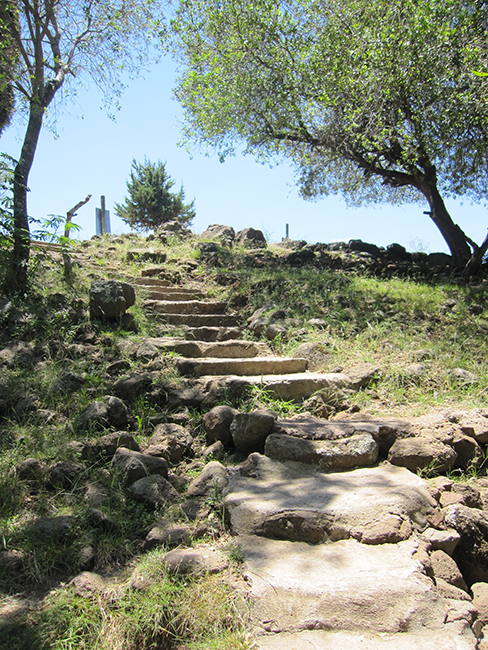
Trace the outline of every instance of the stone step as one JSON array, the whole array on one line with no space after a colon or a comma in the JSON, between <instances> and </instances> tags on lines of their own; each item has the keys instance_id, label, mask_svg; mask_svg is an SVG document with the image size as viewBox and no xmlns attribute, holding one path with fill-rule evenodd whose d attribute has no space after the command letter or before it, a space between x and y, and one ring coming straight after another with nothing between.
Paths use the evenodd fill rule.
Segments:
<instances>
[{"instance_id":1,"label":"stone step","mask_svg":"<svg viewBox=\"0 0 488 650\"><path fill-rule=\"evenodd\" d=\"M149 290L146 298L150 300L180 302L205 298L205 293L197 290L181 289L176 289L170 288L166 289L162 288L152 289L148 287Z\"/></svg>"},{"instance_id":2,"label":"stone step","mask_svg":"<svg viewBox=\"0 0 488 650\"><path fill-rule=\"evenodd\" d=\"M201 327L190 327L186 328L186 338L189 340L203 341L208 342L233 340L242 338L242 331L236 327L212 327L205 326Z\"/></svg>"},{"instance_id":3,"label":"stone step","mask_svg":"<svg viewBox=\"0 0 488 650\"><path fill-rule=\"evenodd\" d=\"M180 373L184 375L196 376L211 375L256 375L260 377L264 374L269 375L276 375L286 373L303 373L306 369L308 360L299 358L261 357L252 359L232 358L210 359L206 358L193 360L194 359L183 359L178 362L177 366Z\"/></svg>"},{"instance_id":4,"label":"stone step","mask_svg":"<svg viewBox=\"0 0 488 650\"><path fill-rule=\"evenodd\" d=\"M324 389L330 389L353 388L347 382L348 378L343 373L324 373L299 372L292 374L269 374L257 376L236 376L238 375L218 377L219 383L223 388L240 395L245 388L256 385L266 389L274 396L285 401L306 399L318 391ZM216 377L201 377L205 386L215 381Z\"/></svg>"},{"instance_id":5,"label":"stone step","mask_svg":"<svg viewBox=\"0 0 488 650\"><path fill-rule=\"evenodd\" d=\"M236 317L223 314L199 314L171 313L155 313L159 317L157 319L172 325L185 325L194 328L208 327L221 328L234 328L239 326L239 322Z\"/></svg>"},{"instance_id":6,"label":"stone step","mask_svg":"<svg viewBox=\"0 0 488 650\"><path fill-rule=\"evenodd\" d=\"M173 301L165 300L146 300L144 304L146 308L157 314L190 314L194 315L203 314L224 314L228 304L223 302L215 301L208 302L196 300Z\"/></svg>"},{"instance_id":7,"label":"stone step","mask_svg":"<svg viewBox=\"0 0 488 650\"><path fill-rule=\"evenodd\" d=\"M422 650L475 650L477 641L470 627L474 607L470 601L443 598L434 581L422 572L422 565L415 556L419 542L414 538L395 544L367 545L351 539L325 544L312 545L301 542L282 541L244 535L235 537L233 542L239 546L244 560L243 575L251 586L251 616L257 630L273 633L273 637L258 636L258 648L265 650L288 648L292 650L331 650L336 648L379 650L417 649ZM298 637L302 644L295 644L297 634L304 634ZM264 501L270 496L267 492L261 496ZM305 631L314 631L312 635L304 635ZM280 488L286 489L286 480Z\"/></svg>"},{"instance_id":8,"label":"stone step","mask_svg":"<svg viewBox=\"0 0 488 650\"><path fill-rule=\"evenodd\" d=\"M141 278L132 279L131 284L138 286L149 287L156 287L163 288L176 287L171 281L164 279L149 277L143 277Z\"/></svg>"},{"instance_id":9,"label":"stone step","mask_svg":"<svg viewBox=\"0 0 488 650\"><path fill-rule=\"evenodd\" d=\"M194 341L189 340L179 337L160 337L156 338L147 338L141 343L141 347L144 345L153 346L162 351L170 352L174 352L188 358L199 358L204 357L229 359L242 358L250 358L271 356L271 350L265 343L237 340L232 340L216 342Z\"/></svg>"}]
</instances>

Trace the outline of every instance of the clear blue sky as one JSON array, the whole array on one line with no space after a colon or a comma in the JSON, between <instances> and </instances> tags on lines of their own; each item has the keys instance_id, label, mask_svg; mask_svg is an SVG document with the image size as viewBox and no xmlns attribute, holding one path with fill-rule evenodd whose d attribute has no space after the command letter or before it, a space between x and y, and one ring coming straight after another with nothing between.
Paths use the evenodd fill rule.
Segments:
<instances>
[{"instance_id":1,"label":"clear blue sky","mask_svg":"<svg viewBox=\"0 0 488 650\"><path fill-rule=\"evenodd\" d=\"M292 169L283 164L273 168L256 163L251 157L237 156L221 164L215 155L208 157L194 150L192 159L183 148L176 146L180 135L181 109L172 96L175 74L174 65L168 58L131 84L121 98L121 108L114 123L101 108L102 100L96 87L79 93L76 103L67 105L65 110L59 112L56 137L46 128L42 131L29 183L28 205L31 216L39 218L52 214L62 215L88 194L93 194L91 201L81 209L75 221L83 228L76 238L90 238L95 232L95 207L99 207L101 194L105 195L107 208L111 211L112 233L128 232L128 227L114 215L113 204L123 202L132 158L143 161L145 156L152 161L167 161L167 170L175 181L175 190L183 183L187 200L195 199L196 215L192 229L199 234L211 223L231 224L236 231L248 226L262 230L270 241L279 241L285 234L285 224L289 224L291 238L305 240L310 243L360 239L383 246L396 241L411 250L421 248L431 252L447 250L437 229L423 212L427 205L397 207L386 204L363 208L347 208L341 197L328 197L315 202L306 202L300 196L294 184ZM454 219L470 237L479 243L483 240L488 225L486 207L449 201L448 206ZM0 140L0 150L18 158L25 124L15 119Z\"/></svg>"}]
</instances>

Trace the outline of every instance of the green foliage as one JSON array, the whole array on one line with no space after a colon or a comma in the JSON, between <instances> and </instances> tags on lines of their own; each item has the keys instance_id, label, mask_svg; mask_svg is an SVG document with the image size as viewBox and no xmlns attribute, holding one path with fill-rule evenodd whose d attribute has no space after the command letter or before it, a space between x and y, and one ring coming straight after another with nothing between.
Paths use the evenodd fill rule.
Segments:
<instances>
[{"instance_id":1,"label":"green foliage","mask_svg":"<svg viewBox=\"0 0 488 650\"><path fill-rule=\"evenodd\" d=\"M131 174L127 184L128 197L123 204L115 204L115 213L134 229L144 231L155 230L160 226L170 221L178 221L182 223L188 223L195 217L194 200L189 204L184 203L185 196L183 187L176 193L171 191L174 182L166 171L166 164L159 161L153 164L145 158L143 163L139 163L133 158Z\"/></svg>"},{"instance_id":2,"label":"green foliage","mask_svg":"<svg viewBox=\"0 0 488 650\"><path fill-rule=\"evenodd\" d=\"M478 2L458 0L374 0L293 0L284 4L276 0L259 0L250 4L241 0L199 0L182 2L174 26L177 53L185 67L176 92L185 112L184 140L216 148L223 159L242 145L261 160L290 159L295 165L303 194L306 198L341 193L354 204L386 200L398 202L427 199L432 218L446 240L456 262L467 262L472 244L450 219L440 193L482 200L487 195L488 185L485 169L488 103L480 101L480 80L470 71L482 66L488 46L484 29L483 10Z\"/></svg>"},{"instance_id":3,"label":"green foliage","mask_svg":"<svg viewBox=\"0 0 488 650\"><path fill-rule=\"evenodd\" d=\"M4 0L0 6L0 134L8 124L14 109L14 97L13 80L15 76L19 55L17 46L9 29L9 24L16 19L18 10L16 0Z\"/></svg>"}]
</instances>

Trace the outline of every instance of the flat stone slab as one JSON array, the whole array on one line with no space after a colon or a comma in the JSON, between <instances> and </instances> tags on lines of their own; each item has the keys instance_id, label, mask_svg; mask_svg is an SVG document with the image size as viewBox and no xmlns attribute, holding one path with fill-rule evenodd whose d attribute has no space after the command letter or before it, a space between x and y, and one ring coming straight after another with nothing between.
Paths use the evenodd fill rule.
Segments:
<instances>
[{"instance_id":1,"label":"flat stone slab","mask_svg":"<svg viewBox=\"0 0 488 650\"><path fill-rule=\"evenodd\" d=\"M144 339L143 343L155 346L158 350L174 352L183 356L193 358L205 357L230 359L241 358L252 358L260 356L271 356L271 351L268 345L264 343L241 340L234 340L210 342L200 341L193 341L187 340L181 337L157 337Z\"/></svg>"},{"instance_id":2,"label":"flat stone slab","mask_svg":"<svg viewBox=\"0 0 488 650\"><path fill-rule=\"evenodd\" d=\"M286 373L275 375L271 374L239 376L224 376L220 378L227 388L239 393L247 386L258 385L264 387L273 395L280 399L287 400L299 400L307 398L322 388L333 389L351 389L352 385L347 375L340 373L329 373L297 372L292 374Z\"/></svg>"},{"instance_id":3,"label":"flat stone slab","mask_svg":"<svg viewBox=\"0 0 488 650\"><path fill-rule=\"evenodd\" d=\"M236 317L223 314L201 313L202 314L184 313L163 313L156 310L151 310L167 323L174 325L185 325L191 327L239 327L239 322Z\"/></svg>"},{"instance_id":4,"label":"flat stone slab","mask_svg":"<svg viewBox=\"0 0 488 650\"><path fill-rule=\"evenodd\" d=\"M420 563L414 558L419 544L414 538L395 544L368 546L352 540L312 546L304 543L279 541L253 536L240 536L235 540L240 546L244 559L244 575L251 585L251 616L255 625L263 631L272 632L342 631L344 640L365 638L370 641L379 642L378 634L395 635L385 647L389 649L406 647L392 644L392 639L407 633L412 638L427 639L431 633L437 644L417 646L423 648L453 649L475 648L475 638L469 631L473 610L472 604L463 601L446 601L439 595L432 579L422 573ZM271 644L272 637L260 638L261 648L307 648L307 645ZM309 645L308 648L363 648L361 644L353 645ZM445 625L449 620L449 608L452 602L456 611L456 626ZM325 634L316 634L308 639L326 639ZM364 647L374 649L382 647L371 643ZM453 641L456 637L460 640L457 646Z\"/></svg>"},{"instance_id":5,"label":"flat stone slab","mask_svg":"<svg viewBox=\"0 0 488 650\"><path fill-rule=\"evenodd\" d=\"M426 518L437 505L430 493L426 482L405 469L386 464L343 472L323 473L300 463L276 461L254 452L243 465L230 476L224 504L227 517L233 532L237 534L254 534L281 539L317 543L329 540L333 541L352 537L366 544L395 543L410 536L414 528L426 526Z\"/></svg>"},{"instance_id":6,"label":"flat stone slab","mask_svg":"<svg viewBox=\"0 0 488 650\"><path fill-rule=\"evenodd\" d=\"M178 289L155 288L147 287L149 290L147 295L147 299L161 301L181 301L196 300L205 298L205 294L203 292L196 290L182 288Z\"/></svg>"},{"instance_id":7,"label":"flat stone slab","mask_svg":"<svg viewBox=\"0 0 488 650\"><path fill-rule=\"evenodd\" d=\"M340 649L349 650L474 650L476 644L472 633L460 633L454 624L446 624L445 629L439 630L430 630L393 634L356 632L352 631L342 632L327 632L319 630L309 630L297 633L283 633L257 637L255 641L255 650L336 650Z\"/></svg>"},{"instance_id":8,"label":"flat stone slab","mask_svg":"<svg viewBox=\"0 0 488 650\"><path fill-rule=\"evenodd\" d=\"M180 301L154 300L147 300L144 305L151 308L155 313L164 314L220 314L224 313L227 307L227 303L223 302L211 301L187 300Z\"/></svg>"},{"instance_id":9,"label":"flat stone slab","mask_svg":"<svg viewBox=\"0 0 488 650\"><path fill-rule=\"evenodd\" d=\"M271 375L286 373L301 373L306 370L307 360L298 358L289 358L273 357L269 356L250 359L235 358L231 359L218 359L204 358L196 360L190 359L180 360L177 365L180 374L195 376L232 374L238 376L247 375L256 375L260 376L264 374Z\"/></svg>"}]
</instances>

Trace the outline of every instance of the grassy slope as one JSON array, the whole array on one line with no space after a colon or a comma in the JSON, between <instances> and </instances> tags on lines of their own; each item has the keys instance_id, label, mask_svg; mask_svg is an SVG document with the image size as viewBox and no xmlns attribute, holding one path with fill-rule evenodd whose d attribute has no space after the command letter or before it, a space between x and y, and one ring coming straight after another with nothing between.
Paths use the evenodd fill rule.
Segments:
<instances>
[{"instance_id":1,"label":"grassy slope","mask_svg":"<svg viewBox=\"0 0 488 650\"><path fill-rule=\"evenodd\" d=\"M409 416L440 405L467 407L485 406L488 393L487 355L488 303L485 281L462 286L453 282L430 283L394 278L384 280L357 273L307 266L294 270L280 263L285 251L278 248L254 257L243 251L221 251L211 267L200 259L193 243L172 242L163 247L169 257L164 271L174 282L206 288L210 296L228 300L233 310L248 318L257 307L284 308L289 330L288 340L276 340L271 344L279 354L290 355L303 341L321 342L328 353L323 370L332 370L364 361L377 363L383 372L373 387L348 398L366 412ZM75 244L81 267L76 267L71 284L64 281L60 262L41 258L34 271L32 294L0 309L0 349L17 344L32 347L22 363L2 368L0 378L0 536L5 551L23 555L21 573L0 564L5 610L12 612L13 594L53 585L75 573L79 554L88 528L87 509L79 490L51 490L42 482L34 491L14 470L27 457L37 458L47 467L56 460L74 458L70 442L98 436L100 432L80 432L73 424L78 414L94 399L102 398L113 382L105 373L108 364L124 358L132 371L147 372L151 367L129 355L127 345L161 333L161 326L147 318L139 304L132 308L140 331L133 335L111 326L90 326L86 310L90 283L96 278L111 277L126 279L138 276L147 264L125 263L127 248L149 244L135 239L121 238ZM103 466L88 467L85 479L105 483L111 490L111 514L119 523L118 533L103 532L97 539L98 551L95 570L123 575L124 566L147 574L150 588L134 594L129 587L122 588L117 604L81 599L64 590L52 594L42 608L15 618L0 633L8 648L200 648L245 648L249 646L234 597L222 581L207 577L192 582L173 580L164 574L158 552L139 557L139 544L156 515L126 503L123 489L115 485ZM28 525L35 517L74 514L77 528L69 539L45 547L29 535ZM133 431L142 441L148 417L162 410L141 398L132 405ZM175 374L173 355L168 355L155 375L160 382L182 382ZM56 383L66 370L84 378L81 388L59 391ZM460 367L479 376L474 384L453 379L449 371ZM410 365L423 356L424 372L413 378ZM195 433L201 436L200 413L189 413ZM95 340L88 353L79 341L88 334ZM301 406L271 404L281 412L300 410ZM311 318L322 318L327 325L319 329L306 323ZM240 408L251 408L260 394ZM35 400L35 410L29 409L27 398Z\"/></svg>"}]
</instances>

